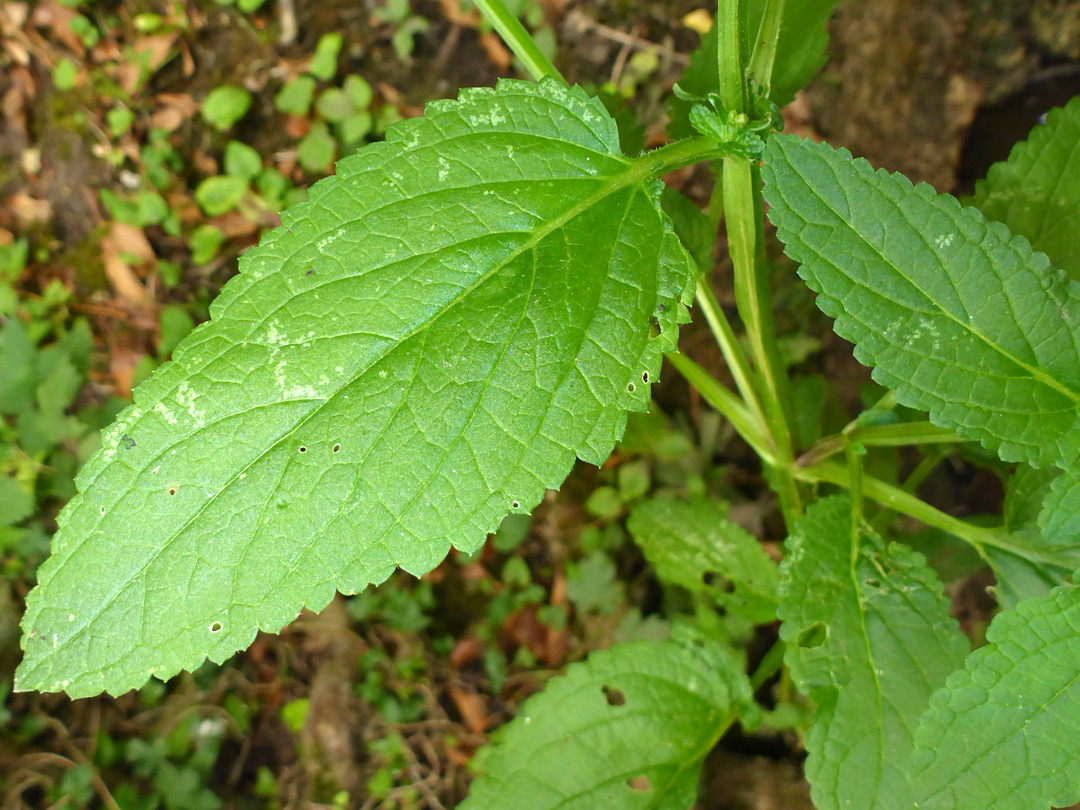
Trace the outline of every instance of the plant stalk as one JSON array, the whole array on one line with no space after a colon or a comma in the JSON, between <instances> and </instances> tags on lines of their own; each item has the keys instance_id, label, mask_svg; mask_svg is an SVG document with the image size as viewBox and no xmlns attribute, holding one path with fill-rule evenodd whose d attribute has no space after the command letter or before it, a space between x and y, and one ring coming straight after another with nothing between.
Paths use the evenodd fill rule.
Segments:
<instances>
[{"instance_id":1,"label":"plant stalk","mask_svg":"<svg viewBox=\"0 0 1080 810\"><path fill-rule=\"evenodd\" d=\"M493 27L505 43L522 63L532 78L537 81L546 76L550 76L566 84L565 79L553 64L540 50L532 36L516 17L509 11L501 0L473 0L486 21Z\"/></svg>"},{"instance_id":2,"label":"plant stalk","mask_svg":"<svg viewBox=\"0 0 1080 810\"><path fill-rule=\"evenodd\" d=\"M727 419L739 434L758 454L767 465L776 466L768 435L764 428L749 410L742 400L696 363L684 355L674 352L665 355L668 360L711 406Z\"/></svg>"},{"instance_id":3,"label":"plant stalk","mask_svg":"<svg viewBox=\"0 0 1080 810\"><path fill-rule=\"evenodd\" d=\"M767 0L750 60L749 72L767 96L771 94L771 81L781 29L785 4L785 0Z\"/></svg>"},{"instance_id":4,"label":"plant stalk","mask_svg":"<svg viewBox=\"0 0 1080 810\"><path fill-rule=\"evenodd\" d=\"M796 460L796 465L805 467L813 466L844 450L845 442L854 442L869 446L895 446L948 443L956 443L966 441L950 429L939 427L928 422L913 422L899 424L846 428L842 433L826 437L818 441Z\"/></svg>"},{"instance_id":5,"label":"plant stalk","mask_svg":"<svg viewBox=\"0 0 1080 810\"><path fill-rule=\"evenodd\" d=\"M995 547L1043 564L1057 564L1053 560L1028 549L1022 549L1011 543L994 530L979 527L953 517L939 510L900 488L864 474L861 477L862 494L889 509L902 513L923 523L945 531L970 545L987 561L986 547ZM848 488L853 484L847 467L830 461L811 468L796 468L795 473L800 480L819 483L824 482Z\"/></svg>"},{"instance_id":6,"label":"plant stalk","mask_svg":"<svg viewBox=\"0 0 1080 810\"><path fill-rule=\"evenodd\" d=\"M746 158L730 156L724 158L722 175L724 210L729 249L733 261L736 303L747 332L759 382L758 388L777 460L774 484L789 529L802 513L802 502L793 472L793 445L790 427L789 383L776 340L766 267L763 261L764 241L763 205L760 180L755 166ZM726 108L738 113L746 113L745 46L746 0L718 0L718 61L722 102Z\"/></svg>"}]
</instances>

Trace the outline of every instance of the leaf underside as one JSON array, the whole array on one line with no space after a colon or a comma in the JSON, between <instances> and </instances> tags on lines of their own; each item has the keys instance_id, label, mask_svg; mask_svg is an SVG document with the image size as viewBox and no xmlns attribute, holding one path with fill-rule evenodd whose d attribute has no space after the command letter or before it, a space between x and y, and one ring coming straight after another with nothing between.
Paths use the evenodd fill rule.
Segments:
<instances>
[{"instance_id":1,"label":"leaf underside","mask_svg":"<svg viewBox=\"0 0 1080 810\"><path fill-rule=\"evenodd\" d=\"M1049 265L1045 255L1032 251L1027 241L947 195L938 195L926 184L914 186L902 175L873 170L865 160L852 160L847 152L789 135L769 138L763 170L771 218L789 256L801 263L799 273L818 296L818 306L835 320L835 332L855 344L855 357L874 368L874 380L895 390L902 404L928 411L932 420L996 451L1004 460L1027 461L1035 466L1070 466L1080 453L1080 286Z\"/></svg>"},{"instance_id":2,"label":"leaf underside","mask_svg":"<svg viewBox=\"0 0 1080 810\"><path fill-rule=\"evenodd\" d=\"M277 631L306 607L320 611L338 590L350 594L385 579L397 565L418 576L439 564L451 546L474 551L508 511L528 511L567 475L576 458L603 463L624 428L627 409L644 410L664 352L673 347L692 291L694 268L659 208L659 183L649 180L647 166L619 154L616 127L600 103L549 79L539 84L508 81L427 106L426 116L391 127L386 139L339 163L337 175L313 186L309 200L284 213L283 224L241 259L241 270L211 307L212 321L194 330L103 436L103 448L85 466L28 604L17 689L66 690L70 696L123 691L198 665L207 656L218 662L250 644L258 630Z\"/></svg>"},{"instance_id":3,"label":"leaf underside","mask_svg":"<svg viewBox=\"0 0 1080 810\"><path fill-rule=\"evenodd\" d=\"M988 645L971 654L964 669L949 677L946 685L935 693L916 733L916 749L911 760L919 810L1044 810L1071 805L1080 799L1080 635L1080 588L1065 584L1043 598L1023 601L1015 610L999 614L987 630Z\"/></svg>"},{"instance_id":4,"label":"leaf underside","mask_svg":"<svg viewBox=\"0 0 1080 810\"><path fill-rule=\"evenodd\" d=\"M725 508L718 504L702 500L689 503L666 497L658 497L637 504L626 526L662 581L680 585L692 591L707 592L727 611L762 623L774 621L777 604L778 573L776 565L753 536L727 518Z\"/></svg>"},{"instance_id":5,"label":"leaf underside","mask_svg":"<svg viewBox=\"0 0 1080 810\"><path fill-rule=\"evenodd\" d=\"M1075 280L1080 281L1080 181L1080 97L1075 97L1063 108L1056 108L1049 113L1045 124L1035 127L1027 140L1016 144L1008 160L994 165L985 179L976 184L975 204L988 218L1002 222L1014 232L1025 236L1036 250L1046 253L1054 265L1064 270Z\"/></svg>"},{"instance_id":6,"label":"leaf underside","mask_svg":"<svg viewBox=\"0 0 1080 810\"><path fill-rule=\"evenodd\" d=\"M852 532L851 506L846 496L833 496L811 505L788 542L780 589L781 638L786 642L785 660L796 683L817 705L806 739L808 758L805 766L815 806L821 810L909 810L914 787L904 766L912 749L912 731L931 694L962 663L969 645L950 617L940 583L919 554L896 542L886 546L869 531Z\"/></svg>"},{"instance_id":7,"label":"leaf underside","mask_svg":"<svg viewBox=\"0 0 1080 810\"><path fill-rule=\"evenodd\" d=\"M570 666L565 676L550 680L544 691L527 701L482 760L483 773L474 781L461 810L597 810L686 810L695 800L701 763L731 719L733 704L749 697L749 685L733 687L745 695L732 694L729 678L746 679L738 665L713 640L699 646L674 642L634 642L590 655L587 661Z\"/></svg>"}]
</instances>

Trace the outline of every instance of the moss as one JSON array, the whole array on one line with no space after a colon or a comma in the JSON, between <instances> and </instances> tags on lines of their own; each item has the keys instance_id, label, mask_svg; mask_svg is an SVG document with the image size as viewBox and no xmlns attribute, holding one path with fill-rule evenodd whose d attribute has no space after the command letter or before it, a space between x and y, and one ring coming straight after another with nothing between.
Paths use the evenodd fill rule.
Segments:
<instances>
[{"instance_id":1,"label":"moss","mask_svg":"<svg viewBox=\"0 0 1080 810\"><path fill-rule=\"evenodd\" d=\"M104 234L104 227L99 225L86 236L64 250L60 257L60 264L74 269L76 284L93 291L108 290L109 286L102 256L101 241Z\"/></svg>"}]
</instances>

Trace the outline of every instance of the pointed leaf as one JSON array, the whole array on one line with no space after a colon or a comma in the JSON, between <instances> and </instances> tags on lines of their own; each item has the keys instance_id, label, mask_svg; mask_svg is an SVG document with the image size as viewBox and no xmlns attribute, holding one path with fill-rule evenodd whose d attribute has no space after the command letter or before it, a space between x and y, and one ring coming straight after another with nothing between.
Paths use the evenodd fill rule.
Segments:
<instances>
[{"instance_id":1,"label":"pointed leaf","mask_svg":"<svg viewBox=\"0 0 1080 810\"><path fill-rule=\"evenodd\" d=\"M1024 460L1036 466L1069 466L1080 454L1080 286L1049 266L1046 258L999 224L922 184L913 187L903 175L874 172L866 160L852 160L848 152L792 136L770 137L763 172L772 220L789 256L802 263L799 273L819 296L818 307L835 319L835 332L855 344L855 357L873 367L876 381L896 390L901 403L928 411L933 422L981 442L1007 460Z\"/></svg>"},{"instance_id":2,"label":"pointed leaf","mask_svg":"<svg viewBox=\"0 0 1080 810\"><path fill-rule=\"evenodd\" d=\"M846 497L834 496L811 505L790 539L782 569L780 597L781 637L787 644L785 660L797 685L818 704L805 740L808 753L806 772L818 810L909 810L914 788L904 767L912 748L912 731L933 690L943 684L947 675L961 665L969 645L950 617L940 583L920 555L898 543L884 544L866 529L854 535L850 503Z\"/></svg>"},{"instance_id":3,"label":"pointed leaf","mask_svg":"<svg viewBox=\"0 0 1080 810\"><path fill-rule=\"evenodd\" d=\"M212 321L197 328L135 396L78 478L80 493L62 513L51 559L39 570L40 584L28 599L19 689L67 690L71 696L123 691L197 665L208 655L217 662L250 644L258 630L277 631L305 606L319 611L338 590L351 594L386 578L397 565L418 576L436 566L451 546L474 551L508 511L527 511L565 478L576 456L596 464L605 460L625 426L627 409L642 409L686 311L695 270L660 210L652 158L630 161L619 154L615 125L599 103L552 80L538 84L507 82L429 105L426 116L390 128L386 139L349 158L250 253L211 309Z\"/></svg>"},{"instance_id":4,"label":"pointed leaf","mask_svg":"<svg viewBox=\"0 0 1080 810\"><path fill-rule=\"evenodd\" d=\"M761 623L775 621L778 578L776 565L753 536L728 519L723 505L701 500L689 503L666 497L657 497L636 505L626 526L662 581L683 586L692 591L708 592L728 610Z\"/></svg>"},{"instance_id":5,"label":"pointed leaf","mask_svg":"<svg viewBox=\"0 0 1080 810\"><path fill-rule=\"evenodd\" d=\"M988 645L970 654L965 668L949 677L946 685L935 693L916 733L916 749L911 760L919 810L1041 810L1072 805L1080 799L1080 635L1080 588L1065 584L1044 598L1024 601L1014 610L999 614L987 630Z\"/></svg>"},{"instance_id":6,"label":"pointed leaf","mask_svg":"<svg viewBox=\"0 0 1080 810\"><path fill-rule=\"evenodd\" d=\"M734 704L750 699L750 685L732 656L713 641L697 644L673 642L634 642L591 654L587 661L570 666L565 676L551 680L543 692L525 703L515 720L501 731L499 742L482 756L482 774L473 782L469 799L461 805L462 810L591 810L602 808L625 810L686 810L696 798L701 761L735 717Z\"/></svg>"},{"instance_id":7,"label":"pointed leaf","mask_svg":"<svg viewBox=\"0 0 1080 810\"><path fill-rule=\"evenodd\" d=\"M1035 127L1027 140L1016 144L1007 160L992 166L986 179L977 183L975 203L988 218L1002 222L1014 232L1027 238L1035 249L1046 253L1054 265L1063 269L1075 280L1080 281L1080 182L1080 97L1075 97L1063 108L1056 108L1049 113L1045 124Z\"/></svg>"}]
</instances>

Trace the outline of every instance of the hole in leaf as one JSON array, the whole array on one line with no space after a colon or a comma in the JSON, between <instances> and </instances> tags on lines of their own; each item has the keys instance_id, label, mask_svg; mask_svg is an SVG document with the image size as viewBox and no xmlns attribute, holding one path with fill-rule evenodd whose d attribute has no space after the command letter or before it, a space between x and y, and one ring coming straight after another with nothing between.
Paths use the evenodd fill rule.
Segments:
<instances>
[{"instance_id":1,"label":"hole in leaf","mask_svg":"<svg viewBox=\"0 0 1080 810\"><path fill-rule=\"evenodd\" d=\"M306 453L307 451L307 447L305 446L300 446L298 449L300 453Z\"/></svg>"},{"instance_id":2,"label":"hole in leaf","mask_svg":"<svg viewBox=\"0 0 1080 810\"><path fill-rule=\"evenodd\" d=\"M224 625L220 621L216 621L211 624L209 629L211 633L216 633L221 631Z\"/></svg>"},{"instance_id":3,"label":"hole in leaf","mask_svg":"<svg viewBox=\"0 0 1080 810\"><path fill-rule=\"evenodd\" d=\"M867 586L875 588L880 588L881 584L880 580L873 578L869 578L863 581Z\"/></svg>"},{"instance_id":4,"label":"hole in leaf","mask_svg":"<svg viewBox=\"0 0 1080 810\"><path fill-rule=\"evenodd\" d=\"M647 792L651 790L651 783L649 779L646 775L641 775L627 779L627 784L630 789L636 792Z\"/></svg>"},{"instance_id":5,"label":"hole in leaf","mask_svg":"<svg viewBox=\"0 0 1080 810\"><path fill-rule=\"evenodd\" d=\"M167 485L167 491L170 496L174 496L177 492L180 484L174 482Z\"/></svg>"},{"instance_id":6,"label":"hole in leaf","mask_svg":"<svg viewBox=\"0 0 1080 810\"><path fill-rule=\"evenodd\" d=\"M513 509L517 509L521 506L520 505L519 501L515 500L512 503L512 507Z\"/></svg>"},{"instance_id":7,"label":"hole in leaf","mask_svg":"<svg viewBox=\"0 0 1080 810\"><path fill-rule=\"evenodd\" d=\"M797 642L800 647L808 649L819 647L825 643L828 635L828 630L826 626L820 622L817 622L802 631L799 635Z\"/></svg>"},{"instance_id":8,"label":"hole in leaf","mask_svg":"<svg viewBox=\"0 0 1080 810\"><path fill-rule=\"evenodd\" d=\"M339 452L340 448L340 444L335 444L332 449L334 453L335 453Z\"/></svg>"},{"instance_id":9,"label":"hole in leaf","mask_svg":"<svg viewBox=\"0 0 1080 810\"><path fill-rule=\"evenodd\" d=\"M626 700L624 693L620 690L612 688L603 684L602 689L607 703L612 706L625 706Z\"/></svg>"},{"instance_id":10,"label":"hole in leaf","mask_svg":"<svg viewBox=\"0 0 1080 810\"><path fill-rule=\"evenodd\" d=\"M636 385L635 387L634 383L629 383L627 386L627 391L633 393L636 389Z\"/></svg>"},{"instance_id":11,"label":"hole in leaf","mask_svg":"<svg viewBox=\"0 0 1080 810\"><path fill-rule=\"evenodd\" d=\"M644 383L648 383L650 378L649 379L649 375L648 371L644 371L642 375L642 379Z\"/></svg>"}]
</instances>

